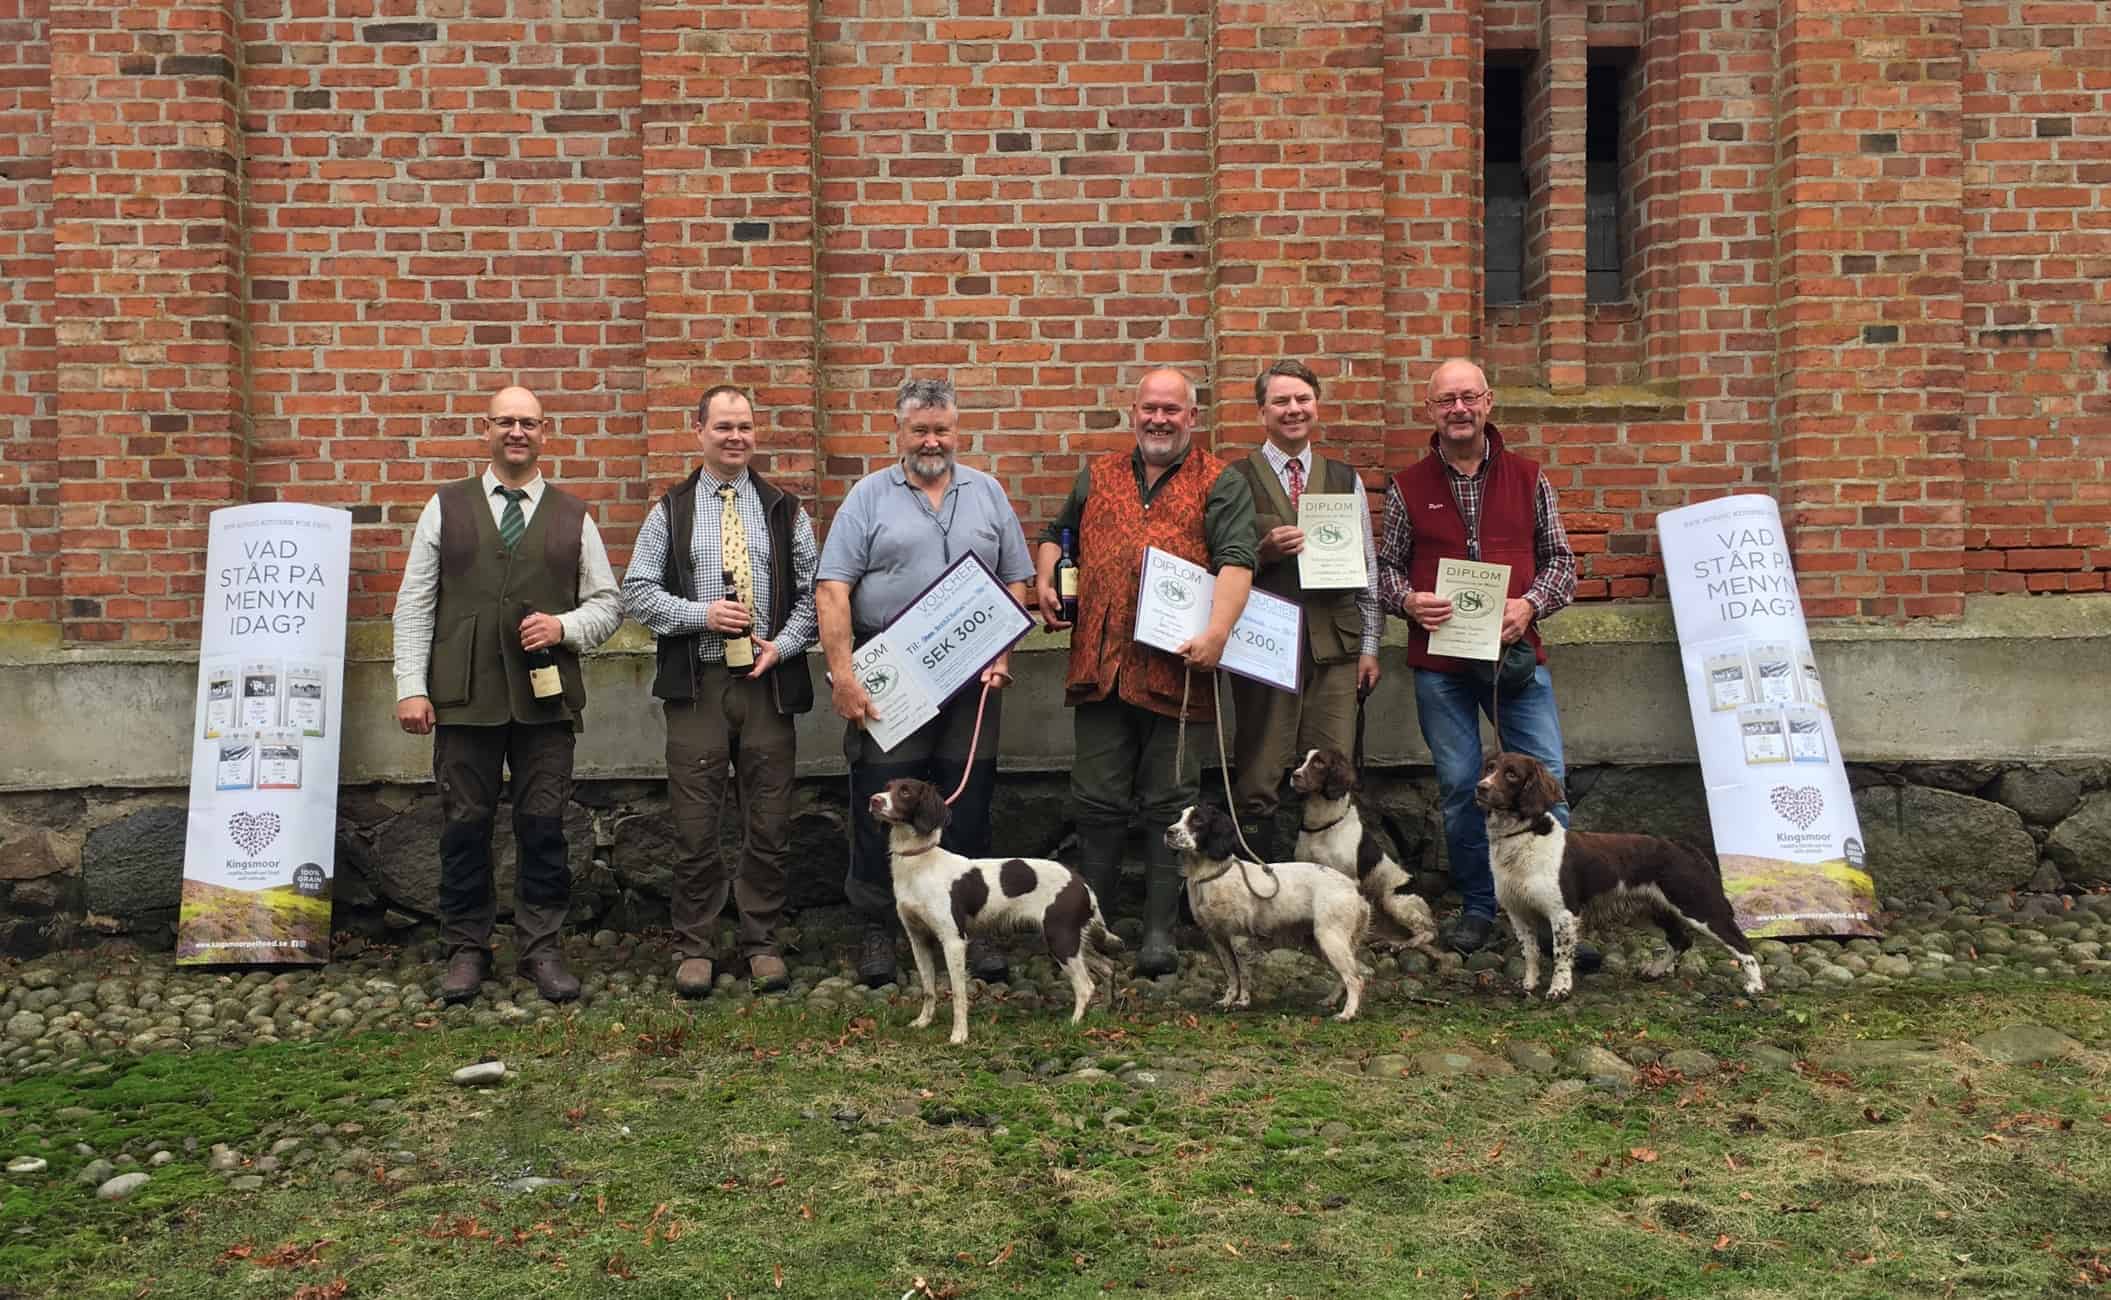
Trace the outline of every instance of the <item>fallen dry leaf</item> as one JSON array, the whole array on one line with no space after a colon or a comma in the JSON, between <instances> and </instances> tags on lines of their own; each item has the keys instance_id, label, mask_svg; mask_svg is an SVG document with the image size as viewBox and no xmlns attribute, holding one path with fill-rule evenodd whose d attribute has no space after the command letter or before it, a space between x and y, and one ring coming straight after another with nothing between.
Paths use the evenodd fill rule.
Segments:
<instances>
[{"instance_id":1,"label":"fallen dry leaf","mask_svg":"<svg viewBox=\"0 0 2111 1300\"><path fill-rule=\"evenodd\" d=\"M1658 1152L1654 1149L1646 1147L1631 1148L1628 1154L1630 1158L1642 1163L1656 1163L1660 1157Z\"/></svg>"},{"instance_id":2,"label":"fallen dry leaf","mask_svg":"<svg viewBox=\"0 0 2111 1300\"><path fill-rule=\"evenodd\" d=\"M325 1284L311 1284L303 1285L294 1292L290 1300L342 1300L348 1289L348 1280L342 1277L338 1277Z\"/></svg>"},{"instance_id":3,"label":"fallen dry leaf","mask_svg":"<svg viewBox=\"0 0 2111 1300\"><path fill-rule=\"evenodd\" d=\"M773 1264L772 1277L774 1289L782 1290L784 1281L784 1272L781 1263Z\"/></svg>"},{"instance_id":4,"label":"fallen dry leaf","mask_svg":"<svg viewBox=\"0 0 2111 1300\"><path fill-rule=\"evenodd\" d=\"M988 1261L987 1267L995 1267L1005 1262L1013 1255L1015 1248L1015 1243L1008 1242L997 1255Z\"/></svg>"}]
</instances>

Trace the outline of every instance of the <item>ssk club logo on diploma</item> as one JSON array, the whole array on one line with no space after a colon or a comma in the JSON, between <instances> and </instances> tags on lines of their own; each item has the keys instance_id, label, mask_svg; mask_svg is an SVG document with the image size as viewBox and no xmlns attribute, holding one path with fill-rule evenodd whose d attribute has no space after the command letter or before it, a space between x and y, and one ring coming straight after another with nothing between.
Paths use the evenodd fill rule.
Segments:
<instances>
[{"instance_id":1,"label":"ssk club logo on diploma","mask_svg":"<svg viewBox=\"0 0 2111 1300\"><path fill-rule=\"evenodd\" d=\"M321 963L328 960L331 906L329 881L334 861L347 592L351 534L350 515L339 508L274 503L215 510L209 525L205 609L199 665L188 824L176 953L178 963Z\"/></svg>"}]
</instances>

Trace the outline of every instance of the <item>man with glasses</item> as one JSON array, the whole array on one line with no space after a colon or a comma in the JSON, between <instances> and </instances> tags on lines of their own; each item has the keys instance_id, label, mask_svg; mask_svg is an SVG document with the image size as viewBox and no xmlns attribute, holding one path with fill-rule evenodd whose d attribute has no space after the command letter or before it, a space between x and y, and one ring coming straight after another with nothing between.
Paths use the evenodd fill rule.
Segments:
<instances>
[{"instance_id":1,"label":"man with glasses","mask_svg":"<svg viewBox=\"0 0 2111 1300\"><path fill-rule=\"evenodd\" d=\"M572 885L562 820L571 795L574 740L586 699L578 656L609 638L621 620L618 592L600 536L584 501L547 484L536 465L549 427L538 399L523 387L506 387L491 398L484 421L490 462L481 475L450 483L427 502L417 522L393 615L397 723L410 735L434 735L433 771L441 800L439 908L451 956L439 993L450 1004L472 1000L491 968L494 921L492 837L504 770L510 770L517 867L513 911L519 974L532 980L543 997L555 1003L578 997L579 981L564 967L559 942ZM562 690L545 698L530 686L527 654L548 650L556 662Z\"/></svg>"},{"instance_id":2,"label":"man with glasses","mask_svg":"<svg viewBox=\"0 0 2111 1300\"><path fill-rule=\"evenodd\" d=\"M796 496L751 467L759 436L752 401L736 387L718 385L701 395L693 424L702 463L654 506L641 528L622 586L624 608L657 637L654 695L664 701L670 808L680 847L670 890L678 994L689 999L709 995L719 972L719 920L730 894L739 916L738 951L746 973L758 991L777 992L790 985L776 934L785 906L796 751L794 717L811 709L814 691L804 653L815 637L814 576L818 553L812 523ZM726 794L735 786L744 823L738 869L730 880L720 845ZM744 637L752 648L745 665L737 652Z\"/></svg>"},{"instance_id":3,"label":"man with glasses","mask_svg":"<svg viewBox=\"0 0 2111 1300\"><path fill-rule=\"evenodd\" d=\"M1555 699L1536 624L1573 600L1576 566L1551 486L1537 463L1505 447L1503 436L1490 418L1494 396L1482 371L1468 360L1441 363L1429 381L1428 407L1434 425L1429 454L1389 482L1377 550L1379 600L1386 610L1411 622L1408 661L1412 667L1420 726L1436 767L1451 874L1464 902L1448 943L1466 955L1490 944L1497 909L1484 818L1472 800L1483 762L1479 713L1499 713L1500 748L1537 757L1559 781L1566 771ZM1521 640L1531 647L1531 673L1505 683L1485 663L1431 654L1428 634L1452 617L1451 601L1434 593L1440 560L1468 559L1509 565L1510 575L1501 633L1506 647ZM1579 969L1590 969L1598 956L1579 947ZM1564 801L1553 813L1566 827L1569 809ZM1496 689L1500 689L1499 710L1490 707Z\"/></svg>"},{"instance_id":4,"label":"man with glasses","mask_svg":"<svg viewBox=\"0 0 2111 1300\"><path fill-rule=\"evenodd\" d=\"M1006 655L982 671L980 682L990 688L985 710L980 686L970 686L942 705L937 716L887 750L882 750L862 725L875 714L873 702L853 670L853 649L884 629L949 566L971 552L1024 604L1033 566L1016 512L1001 481L958 460L958 409L954 384L943 377L903 381L896 397L899 461L855 483L831 521L818 572L817 602L822 645L828 661L834 710L845 720L853 830L845 895L866 923L856 967L860 981L875 988L897 980L896 919L886 829L864 812L871 797L899 777L926 780L948 793L962 787L942 839L943 847L971 858L989 855L1002 689L1010 680ZM970 973L991 983L1008 979L1009 965L1003 953L976 939L969 948Z\"/></svg>"}]
</instances>

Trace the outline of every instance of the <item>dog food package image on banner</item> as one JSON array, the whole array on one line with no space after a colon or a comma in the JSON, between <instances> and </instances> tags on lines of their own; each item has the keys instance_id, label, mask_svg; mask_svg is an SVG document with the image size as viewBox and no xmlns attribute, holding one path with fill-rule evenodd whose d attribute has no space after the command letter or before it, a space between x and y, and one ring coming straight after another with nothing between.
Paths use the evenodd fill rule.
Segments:
<instances>
[{"instance_id":1,"label":"dog food package image on banner","mask_svg":"<svg viewBox=\"0 0 2111 1300\"><path fill-rule=\"evenodd\" d=\"M342 692L351 529L347 511L315 505L272 503L217 509L210 518L186 841L176 943L178 964L325 963L329 958Z\"/></svg>"},{"instance_id":2,"label":"dog food package image on banner","mask_svg":"<svg viewBox=\"0 0 2111 1300\"><path fill-rule=\"evenodd\" d=\"M1779 509L1770 496L1736 495L1664 513L1656 523L1679 637L1681 663L1705 786L1714 848L1738 923L1749 937L1873 936L1876 895L1852 794L1807 628Z\"/></svg>"}]
</instances>

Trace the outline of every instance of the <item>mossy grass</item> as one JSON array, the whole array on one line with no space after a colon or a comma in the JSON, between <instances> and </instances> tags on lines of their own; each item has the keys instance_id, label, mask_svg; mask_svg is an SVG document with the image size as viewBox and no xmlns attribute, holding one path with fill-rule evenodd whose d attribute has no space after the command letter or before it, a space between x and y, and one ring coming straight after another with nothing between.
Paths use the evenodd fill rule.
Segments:
<instances>
[{"instance_id":1,"label":"mossy grass","mask_svg":"<svg viewBox=\"0 0 2111 1300\"><path fill-rule=\"evenodd\" d=\"M914 1002L839 1010L758 1003L611 1003L542 1029L432 1028L307 1043L126 1058L0 1085L0 1156L44 1155L46 1174L0 1185L0 1296L597 1297L1208 1296L1212 1297L2043 1296L2111 1291L2111 1076L2098 1053L2035 1066L1994 1064L1963 1040L2006 1023L2041 1023L2096 1045L2111 1040L2111 1006L2094 983L1877 989L1854 999L1791 995L1762 1009L1666 987L1632 988L1583 1006L1550 1007L1479 993L1442 1005L1381 998L1352 1026L1276 1008L1232 1017L1155 1008L1093 1013L1079 1030L1050 1014L978 1005L968 1049L907 1026ZM1501 1059L1512 1039L1561 1055L1578 1046L1705 1050L1726 1068L1697 1079L1646 1063L1626 1088L1566 1085L1523 1072L1468 1079L1373 1073L1374 1057L1467 1046ZM88 1162L159 1141L179 1154L129 1201L105 1204L75 1177ZM1932 1064L1842 1071L1811 1063L1861 1038L1921 1038L1941 1045ZM239 1192L204 1167L208 1145L226 1141L252 1160L289 1135L303 1141L259 1191ZM450 1071L485 1056L505 1059L513 1075L492 1090L453 1087ZM1772 1072L1751 1064L1756 1045L1784 1047L1800 1065ZM508 1187L525 1176L566 1180L531 1192Z\"/></svg>"}]
</instances>

